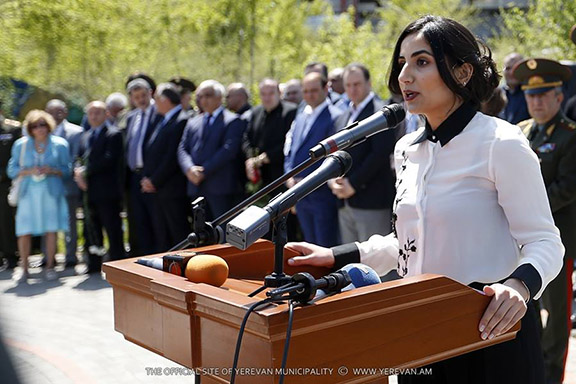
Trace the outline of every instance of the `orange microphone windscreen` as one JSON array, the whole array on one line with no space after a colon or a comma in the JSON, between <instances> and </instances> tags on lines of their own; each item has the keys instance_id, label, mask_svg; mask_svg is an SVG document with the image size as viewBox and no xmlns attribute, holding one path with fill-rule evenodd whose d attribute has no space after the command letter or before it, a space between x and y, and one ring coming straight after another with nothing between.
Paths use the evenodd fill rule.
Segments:
<instances>
[{"instance_id":1,"label":"orange microphone windscreen","mask_svg":"<svg viewBox=\"0 0 576 384\"><path fill-rule=\"evenodd\" d=\"M228 276L229 270L228 266L225 260L218 256L201 254L193 257L187 262L185 274L186 278L195 283L204 283L219 287L225 282Z\"/></svg>"}]
</instances>

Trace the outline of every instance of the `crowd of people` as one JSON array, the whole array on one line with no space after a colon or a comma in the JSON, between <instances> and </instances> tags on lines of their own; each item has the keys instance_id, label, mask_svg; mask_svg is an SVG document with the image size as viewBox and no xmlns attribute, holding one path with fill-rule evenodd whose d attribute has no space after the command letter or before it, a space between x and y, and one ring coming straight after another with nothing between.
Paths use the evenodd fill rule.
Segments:
<instances>
[{"instance_id":1,"label":"crowd of people","mask_svg":"<svg viewBox=\"0 0 576 384\"><path fill-rule=\"evenodd\" d=\"M17 122L6 121L0 133L2 202L2 253L8 267L15 268L19 253L21 269L15 279L26 283L32 236L42 236L46 279L57 279L54 269L57 232L65 233L66 268L77 265L77 212L83 212L84 255L88 273L99 273L103 257L112 260L164 252L185 238L191 230L191 202L202 196L206 204L206 220L214 220L244 199L249 192L268 184L307 159L310 147L354 122L367 118L387 104L403 101L408 115L394 130L382 131L349 150L354 164L346 175L328 182L296 204L289 219L289 239L306 241L287 245L304 255L290 260L294 264L311 264L337 267L360 259L384 275L394 269L401 276L430 272L445 274L495 297L480 325L481 338L492 338L523 317L523 328L514 347L434 366L434 370L459 372L484 361L515 358L509 382L524 374L526 384L546 375L546 383L562 383L571 325L571 280L576 241L576 95L564 103L563 85L572 75L569 68L555 61L509 54L503 62L504 85L498 86L500 75L487 47L477 44L465 28L449 19L425 17L409 25L396 45L388 84L392 97L384 100L372 90L370 70L356 62L330 71L323 63L313 62L304 67L302 79L262 79L258 86L260 105L252 106L249 88L238 82L225 86L212 78L196 84L179 76L157 85L146 73L136 73L128 78L125 91L86 104L85 119L79 127L67 121L67 106L63 100L50 100L44 110L30 110L19 130ZM542 336L544 366L538 365L534 300L550 314ZM20 179L19 200L15 213L5 202L11 180ZM127 210L129 248L125 248L121 211ZM312 167L289 179L283 189L291 187L316 168ZM525 372L520 355L535 364ZM485 374L506 376L495 367L486 369ZM419 382L417 378L404 378L402 382ZM444 31L455 32L444 39ZM104 249L104 232L109 246Z\"/></svg>"}]
</instances>

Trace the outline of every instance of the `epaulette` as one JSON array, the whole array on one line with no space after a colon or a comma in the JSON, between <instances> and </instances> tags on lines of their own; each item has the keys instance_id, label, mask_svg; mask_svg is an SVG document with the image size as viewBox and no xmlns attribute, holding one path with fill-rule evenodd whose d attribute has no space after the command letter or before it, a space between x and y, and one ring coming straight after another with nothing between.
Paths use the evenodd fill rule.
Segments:
<instances>
[{"instance_id":1,"label":"epaulette","mask_svg":"<svg viewBox=\"0 0 576 384\"><path fill-rule=\"evenodd\" d=\"M13 128L20 128L22 124L18 121L10 119L4 119L3 124L4 125Z\"/></svg>"},{"instance_id":2,"label":"epaulette","mask_svg":"<svg viewBox=\"0 0 576 384\"><path fill-rule=\"evenodd\" d=\"M562 118L559 123L558 125L562 128L568 130L576 130L576 122L573 121L565 118Z\"/></svg>"},{"instance_id":3,"label":"epaulette","mask_svg":"<svg viewBox=\"0 0 576 384\"><path fill-rule=\"evenodd\" d=\"M526 136L528 136L533 125L535 119L531 118L520 122L516 124L522 131Z\"/></svg>"}]
</instances>

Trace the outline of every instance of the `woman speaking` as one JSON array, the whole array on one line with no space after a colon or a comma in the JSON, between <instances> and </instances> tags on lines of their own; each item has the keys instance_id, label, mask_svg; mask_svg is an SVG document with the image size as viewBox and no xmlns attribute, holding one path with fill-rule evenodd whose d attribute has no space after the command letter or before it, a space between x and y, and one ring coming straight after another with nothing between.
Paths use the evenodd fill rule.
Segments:
<instances>
[{"instance_id":1,"label":"woman speaking","mask_svg":"<svg viewBox=\"0 0 576 384\"><path fill-rule=\"evenodd\" d=\"M401 376L398 383L478 383L487 384L510 383L541 383L545 382L536 315L531 299L538 297L561 268L564 249L552 218L538 160L519 128L504 121L478 112L481 103L491 96L500 79L489 48L477 41L465 27L453 20L434 16L425 16L408 25L401 34L395 46L388 85L392 93L402 94L407 110L425 117L426 126L401 138L394 149L397 177L393 219L394 231L386 236L374 235L367 242L348 244L329 249L306 243L290 243L286 246L304 255L289 259L289 265L319 265L337 268L352 262L362 262L372 267L382 276L394 267L402 277L428 273L441 274L481 290L492 299L477 327L481 339L490 339L505 332L522 318L522 328L513 340L431 365L433 376Z\"/></svg>"}]
</instances>

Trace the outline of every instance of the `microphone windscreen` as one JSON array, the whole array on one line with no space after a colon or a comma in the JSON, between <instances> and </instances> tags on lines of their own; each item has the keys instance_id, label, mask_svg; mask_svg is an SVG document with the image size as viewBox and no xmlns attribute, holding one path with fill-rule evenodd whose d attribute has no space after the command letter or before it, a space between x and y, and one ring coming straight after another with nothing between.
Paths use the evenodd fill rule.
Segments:
<instances>
[{"instance_id":1,"label":"microphone windscreen","mask_svg":"<svg viewBox=\"0 0 576 384\"><path fill-rule=\"evenodd\" d=\"M382 110L387 119L389 127L393 127L405 119L406 113L404 106L401 104L392 104L384 107Z\"/></svg>"},{"instance_id":2,"label":"microphone windscreen","mask_svg":"<svg viewBox=\"0 0 576 384\"><path fill-rule=\"evenodd\" d=\"M348 264L339 270L345 270L350 277L351 283L346 286L341 290L342 292L349 291L353 289L365 286L377 284L382 283L376 271L370 267L364 264L358 263L351 263L353 264ZM319 300L329 295L326 292L320 289L318 289L314 297L314 300Z\"/></svg>"},{"instance_id":3,"label":"microphone windscreen","mask_svg":"<svg viewBox=\"0 0 576 384\"><path fill-rule=\"evenodd\" d=\"M228 266L225 260L218 256L201 254L193 257L187 262L185 274L186 278L195 283L204 283L218 287L222 285L226 280L228 278L229 270Z\"/></svg>"},{"instance_id":4,"label":"microphone windscreen","mask_svg":"<svg viewBox=\"0 0 576 384\"><path fill-rule=\"evenodd\" d=\"M364 264L358 263L353 263L345 266L340 269L347 271L351 279L351 283L342 289L342 291L348 291L352 289L375 284L379 284L381 282L379 277L376 271L370 267Z\"/></svg>"}]
</instances>

